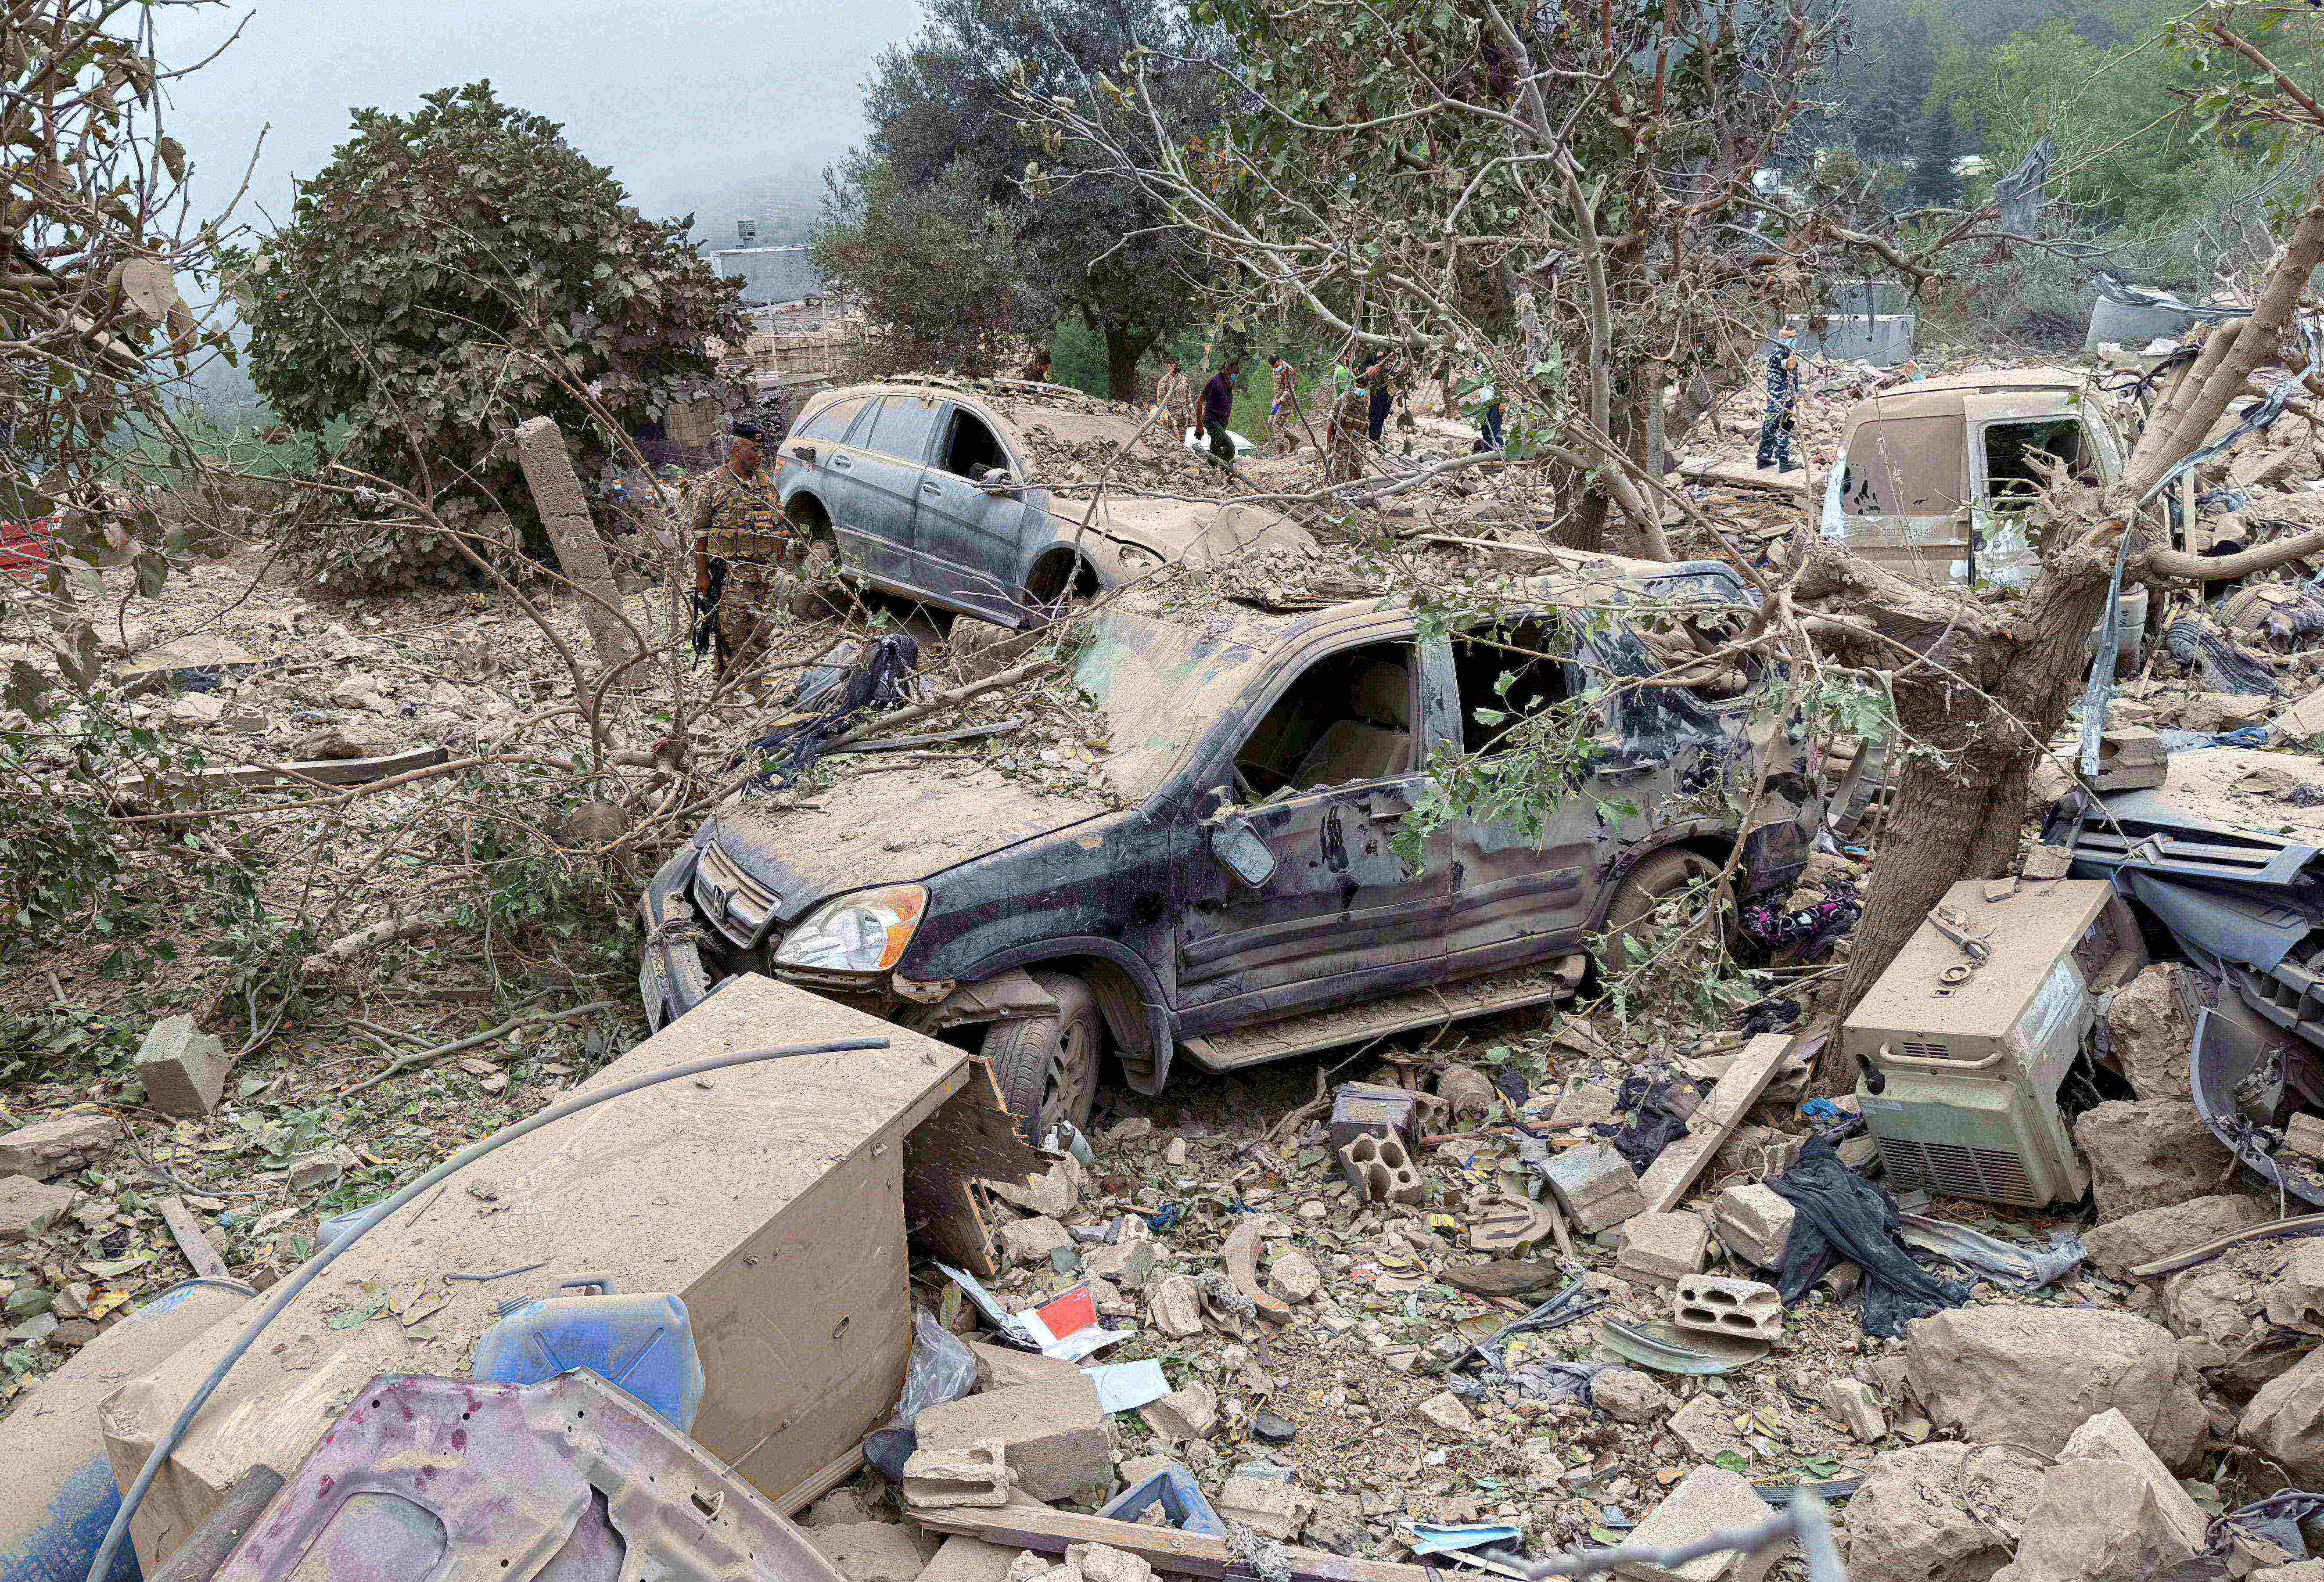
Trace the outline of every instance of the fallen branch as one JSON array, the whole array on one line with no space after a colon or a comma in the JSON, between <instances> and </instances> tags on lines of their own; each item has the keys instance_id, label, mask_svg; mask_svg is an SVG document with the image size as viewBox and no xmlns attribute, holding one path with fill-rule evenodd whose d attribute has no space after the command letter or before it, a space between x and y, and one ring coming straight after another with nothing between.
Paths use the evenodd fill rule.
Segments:
<instances>
[{"instance_id":1,"label":"fallen branch","mask_svg":"<svg viewBox=\"0 0 2324 1582\"><path fill-rule=\"evenodd\" d=\"M959 729L894 737L868 738L859 743L830 749L833 754L868 754L924 747L932 745L975 740L1008 733L1026 724L1026 717L1019 716L993 724L964 727Z\"/></svg>"},{"instance_id":2,"label":"fallen branch","mask_svg":"<svg viewBox=\"0 0 2324 1582\"><path fill-rule=\"evenodd\" d=\"M220 1279L228 1277L227 1266L204 1235L202 1224L181 1198L171 1194L154 1200L169 1232L198 1278Z\"/></svg>"},{"instance_id":3,"label":"fallen branch","mask_svg":"<svg viewBox=\"0 0 2324 1582\"><path fill-rule=\"evenodd\" d=\"M297 970L301 977L318 975L380 946L417 936L450 924L455 921L448 912L437 911L385 919L338 939L302 959Z\"/></svg>"},{"instance_id":4,"label":"fallen branch","mask_svg":"<svg viewBox=\"0 0 2324 1582\"><path fill-rule=\"evenodd\" d=\"M617 1008L614 1002L598 1001L564 1011L528 1013L491 1030L447 1043L397 1055L388 1067L378 1073L342 1091L338 1096L343 1100L408 1070L493 1041L522 1026L560 1022Z\"/></svg>"},{"instance_id":5,"label":"fallen branch","mask_svg":"<svg viewBox=\"0 0 2324 1582\"><path fill-rule=\"evenodd\" d=\"M1056 668L1052 661L1043 660L1022 664L964 687L933 696L918 703L882 715L835 738L825 750L832 751L854 742L886 733L893 727L954 708L984 695L1047 675Z\"/></svg>"}]
</instances>

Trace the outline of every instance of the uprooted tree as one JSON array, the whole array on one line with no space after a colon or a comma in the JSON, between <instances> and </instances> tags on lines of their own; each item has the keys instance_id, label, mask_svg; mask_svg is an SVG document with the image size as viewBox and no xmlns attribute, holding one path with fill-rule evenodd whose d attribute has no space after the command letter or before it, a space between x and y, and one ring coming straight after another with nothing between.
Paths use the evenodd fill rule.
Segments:
<instances>
[{"instance_id":1,"label":"uprooted tree","mask_svg":"<svg viewBox=\"0 0 2324 1582\"><path fill-rule=\"evenodd\" d=\"M283 421L313 432L344 420L339 455L349 466L406 484L463 532L511 548L511 528L530 534L537 525L507 435L518 420L546 413L580 439L585 472L606 458L611 442L603 421L634 429L687 399L736 399L719 378L705 338L741 341L739 286L715 273L686 238L688 223L651 221L628 204L618 180L568 145L556 123L506 105L483 82L431 93L411 116L358 110L353 137L300 192L291 221L267 238L235 273L256 386ZM463 566L468 559L440 532L392 513L360 532L321 535L311 546L322 586L340 589L405 584Z\"/></svg>"},{"instance_id":2,"label":"uprooted tree","mask_svg":"<svg viewBox=\"0 0 2324 1582\"><path fill-rule=\"evenodd\" d=\"M1648 552L1666 558L1660 515L1674 503L1706 530L1716 526L1664 490L1654 441L1667 384L1686 383L1711 348L1732 346L1842 248L1926 280L1950 248L2006 241L1985 213L1923 215L1914 249L1761 193L1749 178L1775 152L1831 26L1806 1L1743 13L1712 5L1523 11L1349 0L1221 0L1249 97L1231 143L1197 148L1162 140L1162 158L1144 162L1106 132L1110 115L1024 96L1019 111L1065 145L1103 149L1258 290L1319 314L1351 336L1438 357L1472 337L1511 398L1509 446L1476 462L1591 478ZM2019 851L2029 779L2075 696L2118 559L2129 578L2168 586L2243 577L2324 548L2324 528L2219 560L2173 549L2155 496L2268 365L2307 361L2295 320L2324 244L2324 183L2294 217L2250 316L2218 326L2162 391L2118 483L2102 493L2061 479L2045 493L2034 525L2041 569L2021 593L1969 595L1906 582L1803 527L1774 572L1746 568L1764 594L1760 623L1704 664L1756 651L1811 667L1822 680L1873 678L1893 704L1904 768L1839 1004L1843 1015L1956 880L2007 872ZM2188 97L2189 118L2215 134L2294 142L2324 134L2324 106L2256 44L2301 9L2273 3L2212 9L2172 29L2170 43L2225 64ZM1574 732L1543 716L1534 750L1565 754L1536 783L1573 782ZM1142 60L1098 87L1120 106L1142 102ZM1854 1076L1834 1039L1820 1080L1835 1087ZM1596 547L1586 504L1566 541Z\"/></svg>"}]
</instances>

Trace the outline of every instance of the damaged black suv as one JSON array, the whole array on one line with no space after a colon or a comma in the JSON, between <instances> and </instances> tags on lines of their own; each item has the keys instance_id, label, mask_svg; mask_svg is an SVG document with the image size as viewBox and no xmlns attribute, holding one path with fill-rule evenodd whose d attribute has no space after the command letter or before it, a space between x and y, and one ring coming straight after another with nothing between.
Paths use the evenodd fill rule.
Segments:
<instances>
[{"instance_id":1,"label":"damaged black suv","mask_svg":"<svg viewBox=\"0 0 2324 1582\"><path fill-rule=\"evenodd\" d=\"M1711 561L1669 566L1573 554L1558 575L1526 579L1489 615L1446 623L1388 598L1286 615L1227 604L1182 611L1119 603L1094 613L1073 674L1108 729L1085 787L1067 794L1029 789L982 763L844 769L807 799L733 798L659 872L644 894L641 994L657 1028L737 973L764 972L982 1050L1011 1110L1035 1127L1087 1117L1107 1051L1137 1091L1158 1092L1177 1059L1218 1072L1394 1032L1570 996L1582 980L1589 940L1638 921L1663 898L1717 873L1741 838L1738 883L1755 894L1795 877L1824 811L1803 726L1766 717L1770 676L1730 662L1696 686L1609 688L1594 704L1595 755L1578 791L1517 825L1431 816L1433 759L1492 752L1516 719L1584 694L1585 679L1664 674L1670 622L1642 638L1644 617L1687 608L1733 620L1748 598L1733 569Z\"/></svg>"}]
</instances>

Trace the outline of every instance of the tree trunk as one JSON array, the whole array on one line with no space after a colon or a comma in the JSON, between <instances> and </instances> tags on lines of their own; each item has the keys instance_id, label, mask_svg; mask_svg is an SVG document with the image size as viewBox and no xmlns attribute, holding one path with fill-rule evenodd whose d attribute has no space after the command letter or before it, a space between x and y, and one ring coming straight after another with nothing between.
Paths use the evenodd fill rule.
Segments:
<instances>
[{"instance_id":1,"label":"tree trunk","mask_svg":"<svg viewBox=\"0 0 2324 1582\"><path fill-rule=\"evenodd\" d=\"M1111 400L1130 402L1137 401L1137 369L1143 354L1154 344L1155 337L1130 332L1108 326L1103 331L1106 356L1108 396Z\"/></svg>"}]
</instances>

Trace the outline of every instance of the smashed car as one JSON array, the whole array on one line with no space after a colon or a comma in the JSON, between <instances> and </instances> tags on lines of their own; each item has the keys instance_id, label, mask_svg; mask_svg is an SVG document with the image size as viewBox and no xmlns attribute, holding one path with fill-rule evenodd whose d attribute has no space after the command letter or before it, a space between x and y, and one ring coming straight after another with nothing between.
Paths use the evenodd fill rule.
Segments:
<instances>
[{"instance_id":1,"label":"smashed car","mask_svg":"<svg viewBox=\"0 0 2324 1582\"><path fill-rule=\"evenodd\" d=\"M1795 877L1823 811L1803 729L1764 708L1774 677L1755 661L1704 663L1695 685L1647 685L1692 643L1715 651L1683 612L1733 622L1750 598L1733 569L1708 561L1673 566L1574 556L1579 570L1525 580L1490 611L1450 619L1384 598L1287 615L1223 603L1113 600L1090 615L1071 677L1104 724L1104 754L1078 790L1037 792L982 763L845 775L803 800L741 794L723 806L648 885L641 993L657 1027L736 972L764 972L983 1050L1011 1110L1025 1120L1084 1119L1108 1050L1137 1091L1158 1092L1179 1057L1213 1072L1573 993L1593 937L1627 929L1719 870L1741 841L1737 882L1753 894ZM1530 826L1444 816L1430 764L1462 752L1491 757L1518 719L1578 700L1593 742L1570 795L1531 809Z\"/></svg>"},{"instance_id":2,"label":"smashed car","mask_svg":"<svg viewBox=\"0 0 2324 1582\"><path fill-rule=\"evenodd\" d=\"M807 406L778 451L778 494L788 515L808 533L825 565L871 587L1011 627L1038 624L1064 606L1176 563L1209 566L1259 550L1315 550L1307 532L1277 513L1235 502L1068 497L1056 494L1037 464L1044 454L1127 449L1141 430L1137 418L1057 399L982 392L943 381L858 385L824 393Z\"/></svg>"}]
</instances>

